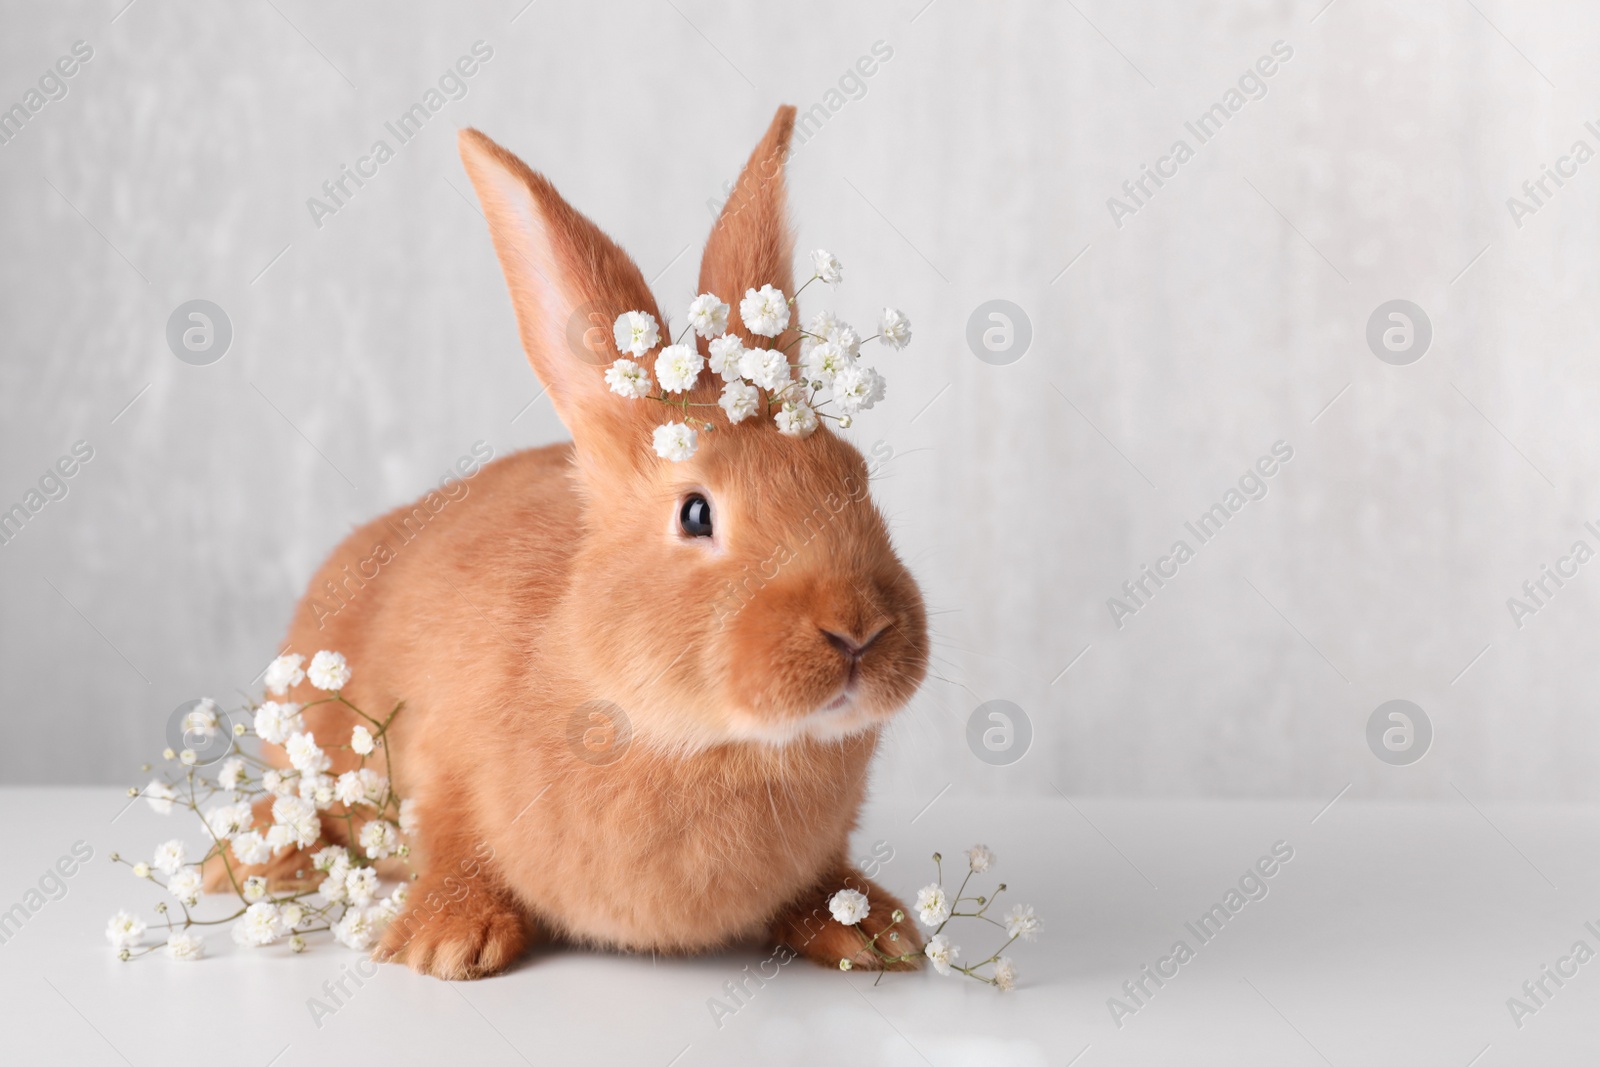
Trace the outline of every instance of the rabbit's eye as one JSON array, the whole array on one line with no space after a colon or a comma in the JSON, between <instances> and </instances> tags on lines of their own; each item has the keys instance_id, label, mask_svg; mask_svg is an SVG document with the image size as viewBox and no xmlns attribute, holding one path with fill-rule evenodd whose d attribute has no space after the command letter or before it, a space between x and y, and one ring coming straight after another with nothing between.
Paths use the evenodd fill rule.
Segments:
<instances>
[{"instance_id":1,"label":"rabbit's eye","mask_svg":"<svg viewBox=\"0 0 1600 1067\"><path fill-rule=\"evenodd\" d=\"M703 495L691 494L685 501L680 512L680 525L686 535L692 537L711 537L713 532L711 506L709 502Z\"/></svg>"}]
</instances>

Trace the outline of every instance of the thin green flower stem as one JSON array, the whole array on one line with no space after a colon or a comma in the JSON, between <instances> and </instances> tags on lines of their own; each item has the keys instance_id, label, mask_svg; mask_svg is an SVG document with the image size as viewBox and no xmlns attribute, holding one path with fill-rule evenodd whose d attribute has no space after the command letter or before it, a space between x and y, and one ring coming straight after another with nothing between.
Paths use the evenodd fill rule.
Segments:
<instances>
[{"instance_id":1,"label":"thin green flower stem","mask_svg":"<svg viewBox=\"0 0 1600 1067\"><path fill-rule=\"evenodd\" d=\"M243 891L235 876L225 848L220 840L212 829L208 820L201 816L194 794L194 774L191 768L188 778L190 789L190 809L198 816L216 845L230 883L241 900L244 899Z\"/></svg>"},{"instance_id":2,"label":"thin green flower stem","mask_svg":"<svg viewBox=\"0 0 1600 1067\"><path fill-rule=\"evenodd\" d=\"M804 338L809 337L819 342L825 342L827 338L798 327L794 329L796 337L786 345L781 346L780 351L786 351L795 345L800 343Z\"/></svg>"},{"instance_id":3,"label":"thin green flower stem","mask_svg":"<svg viewBox=\"0 0 1600 1067\"><path fill-rule=\"evenodd\" d=\"M958 889L956 898L952 901L952 910L951 915L944 920L934 931L933 936L939 935L945 927L956 915L954 908L955 904L959 903L965 888L970 879L973 872L969 869L966 876ZM941 864L940 873L942 879L942 866Z\"/></svg>"},{"instance_id":4,"label":"thin green flower stem","mask_svg":"<svg viewBox=\"0 0 1600 1067\"><path fill-rule=\"evenodd\" d=\"M686 392L682 401L669 398L662 394L651 394L643 399L655 400L672 407L715 407L719 406L717 402L692 402L687 399L688 394Z\"/></svg>"},{"instance_id":5,"label":"thin green flower stem","mask_svg":"<svg viewBox=\"0 0 1600 1067\"><path fill-rule=\"evenodd\" d=\"M344 697L341 692L336 692L332 699L344 705L354 711L362 718L376 727L381 731L384 726L375 719L368 715Z\"/></svg>"},{"instance_id":6,"label":"thin green flower stem","mask_svg":"<svg viewBox=\"0 0 1600 1067\"><path fill-rule=\"evenodd\" d=\"M800 286L787 302L792 308L800 295L811 284L817 280L821 275L814 273L813 276Z\"/></svg>"}]
</instances>

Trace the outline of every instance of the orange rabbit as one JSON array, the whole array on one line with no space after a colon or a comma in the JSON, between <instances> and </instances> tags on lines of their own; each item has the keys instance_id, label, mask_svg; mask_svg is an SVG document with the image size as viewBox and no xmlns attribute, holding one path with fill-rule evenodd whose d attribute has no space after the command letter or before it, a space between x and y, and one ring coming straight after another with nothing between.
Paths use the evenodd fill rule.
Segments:
<instances>
[{"instance_id":1,"label":"orange rabbit","mask_svg":"<svg viewBox=\"0 0 1600 1067\"><path fill-rule=\"evenodd\" d=\"M852 869L847 851L880 730L923 681L928 659L924 603L866 491L868 473L860 452L825 427L802 439L780 435L769 419L721 420L689 461L671 464L651 452L650 429L673 416L660 403L625 400L607 390L602 363L569 332L638 309L662 318L636 264L541 176L471 128L458 139L510 290L524 348L574 442L514 453L489 464L370 580L353 587L347 571L415 510L408 505L352 534L321 568L290 629L292 650L340 649L356 667L346 695L366 709L407 702L388 736L397 788L417 803L419 876L403 913L387 928L378 953L440 978L472 978L505 969L531 942L551 937L634 951L695 952L762 935L823 964L875 965L856 934L828 916L827 896L848 884L867 892L872 909L860 929L879 931L901 903ZM706 245L698 287L730 301L766 283L794 292L782 170L795 117L783 107L751 157ZM354 724L336 704L307 710L308 726L336 746ZM336 615L311 607L327 581L353 594ZM268 866L280 881L311 865L292 852ZM715 401L721 383L704 371L690 398ZM756 338L733 322L745 345L784 345L796 335ZM921 948L911 922L900 924L901 947ZM336 774L351 766L349 753L330 748ZM292 698L309 701L318 695L304 682ZM334 839L344 824L325 818L325 834Z\"/></svg>"}]
</instances>

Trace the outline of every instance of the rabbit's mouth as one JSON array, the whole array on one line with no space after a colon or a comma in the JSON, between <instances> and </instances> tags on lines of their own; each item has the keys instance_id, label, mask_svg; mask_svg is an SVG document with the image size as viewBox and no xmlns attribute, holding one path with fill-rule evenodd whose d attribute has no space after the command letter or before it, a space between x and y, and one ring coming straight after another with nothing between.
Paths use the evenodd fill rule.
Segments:
<instances>
[{"instance_id":1,"label":"rabbit's mouth","mask_svg":"<svg viewBox=\"0 0 1600 1067\"><path fill-rule=\"evenodd\" d=\"M844 707L851 697L851 693L847 690L842 692L835 698L818 710L825 713L836 711Z\"/></svg>"}]
</instances>

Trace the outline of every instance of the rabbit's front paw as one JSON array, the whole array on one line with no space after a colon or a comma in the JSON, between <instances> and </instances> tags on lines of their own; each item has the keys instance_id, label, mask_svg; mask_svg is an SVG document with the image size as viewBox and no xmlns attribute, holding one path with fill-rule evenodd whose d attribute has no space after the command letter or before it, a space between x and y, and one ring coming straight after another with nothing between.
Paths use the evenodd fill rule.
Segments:
<instances>
[{"instance_id":1,"label":"rabbit's front paw","mask_svg":"<svg viewBox=\"0 0 1600 1067\"><path fill-rule=\"evenodd\" d=\"M508 899L495 892L476 888L454 901L440 888L434 888L425 878L413 887L407 909L388 925L375 955L380 960L405 964L418 973L448 980L476 979L502 972L521 955L532 939L533 929L530 919Z\"/></svg>"},{"instance_id":2,"label":"rabbit's front paw","mask_svg":"<svg viewBox=\"0 0 1600 1067\"><path fill-rule=\"evenodd\" d=\"M773 938L820 965L837 968L842 960L849 959L853 969L902 971L918 969L922 961L923 941L909 912L899 900L869 880L852 873L841 877L837 883L808 896L781 915L773 926ZM870 913L855 925L846 926L832 917L827 901L838 888L852 888L867 894ZM876 937L877 952L863 942ZM893 917L897 910L903 917L897 922Z\"/></svg>"}]
</instances>

